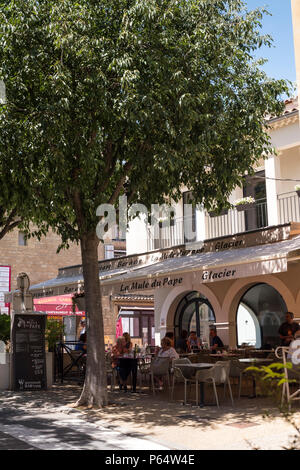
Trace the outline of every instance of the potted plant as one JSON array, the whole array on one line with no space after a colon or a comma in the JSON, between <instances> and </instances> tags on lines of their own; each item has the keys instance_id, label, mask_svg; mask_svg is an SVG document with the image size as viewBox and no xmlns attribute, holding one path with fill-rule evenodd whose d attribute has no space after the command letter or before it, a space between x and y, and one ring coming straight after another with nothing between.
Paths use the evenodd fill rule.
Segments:
<instances>
[{"instance_id":1,"label":"potted plant","mask_svg":"<svg viewBox=\"0 0 300 470\"><path fill-rule=\"evenodd\" d=\"M81 293L75 293L72 299L73 305L73 309L75 312L75 306L77 306L78 310L81 311L85 311L85 293L83 292L79 292Z\"/></svg>"},{"instance_id":2,"label":"potted plant","mask_svg":"<svg viewBox=\"0 0 300 470\"><path fill-rule=\"evenodd\" d=\"M255 206L255 199L251 196L242 198L236 200L234 204L235 208L239 211L244 211L249 209Z\"/></svg>"},{"instance_id":3,"label":"potted plant","mask_svg":"<svg viewBox=\"0 0 300 470\"><path fill-rule=\"evenodd\" d=\"M300 184L298 184L295 186L295 190L299 198L300 198Z\"/></svg>"},{"instance_id":4,"label":"potted plant","mask_svg":"<svg viewBox=\"0 0 300 470\"><path fill-rule=\"evenodd\" d=\"M170 225L170 227L174 226L175 224L175 219L172 217L169 218L167 217L163 218L160 218L159 221L159 228L163 228L165 222L169 221Z\"/></svg>"},{"instance_id":5,"label":"potted plant","mask_svg":"<svg viewBox=\"0 0 300 470\"><path fill-rule=\"evenodd\" d=\"M228 214L228 208L224 208L220 211L216 208L215 210L211 211L209 211L209 216L212 217L216 217L226 215Z\"/></svg>"},{"instance_id":6,"label":"potted plant","mask_svg":"<svg viewBox=\"0 0 300 470\"><path fill-rule=\"evenodd\" d=\"M46 329L45 334L45 338L48 344L48 350L49 352L53 352L55 348L56 343L63 340L64 330L64 326L63 322L59 321L60 320L47 319Z\"/></svg>"}]
</instances>

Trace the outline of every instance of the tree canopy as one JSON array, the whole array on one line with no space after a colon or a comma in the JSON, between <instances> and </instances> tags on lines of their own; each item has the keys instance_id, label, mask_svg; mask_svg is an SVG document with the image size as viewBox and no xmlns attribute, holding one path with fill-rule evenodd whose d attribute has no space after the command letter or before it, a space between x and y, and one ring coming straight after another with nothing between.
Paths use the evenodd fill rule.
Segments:
<instances>
[{"instance_id":1,"label":"tree canopy","mask_svg":"<svg viewBox=\"0 0 300 470\"><path fill-rule=\"evenodd\" d=\"M100 203L116 203L119 195L126 193L129 202L161 203L171 196L179 200L183 184L193 191L196 200L210 206L222 207L233 188L241 182L245 171L250 171L256 161L272 152L265 124L265 115L278 115L282 110L281 95L289 90L285 81L269 79L254 60L254 51L271 40L260 33L263 10L247 12L243 0L70 0L0 0L0 77L6 84L7 102L0 106L0 162L8 162L11 178L7 178L6 186L16 179L23 188L23 197L31 206L27 218L46 230L48 225L60 234L64 245L74 239L81 242L84 278L91 328L100 333L95 320L101 310L97 263L95 227L97 223L96 209ZM89 385L90 395L99 404L106 401L95 392L96 382L95 373ZM99 354L104 353L98 350L93 367L100 367ZM87 363L88 374L93 374Z\"/></svg>"}]
</instances>

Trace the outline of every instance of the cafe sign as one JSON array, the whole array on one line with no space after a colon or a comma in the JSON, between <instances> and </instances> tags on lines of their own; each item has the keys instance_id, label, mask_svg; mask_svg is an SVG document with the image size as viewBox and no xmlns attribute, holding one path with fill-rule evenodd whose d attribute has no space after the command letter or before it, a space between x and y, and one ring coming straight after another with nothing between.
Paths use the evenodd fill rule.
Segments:
<instances>
[{"instance_id":1,"label":"cafe sign","mask_svg":"<svg viewBox=\"0 0 300 470\"><path fill-rule=\"evenodd\" d=\"M239 265L220 268L209 269L202 271L201 276L201 282L206 283L230 280L254 276L282 272L287 271L287 259L279 259L277 260L272 260L249 263Z\"/></svg>"},{"instance_id":2,"label":"cafe sign","mask_svg":"<svg viewBox=\"0 0 300 470\"><path fill-rule=\"evenodd\" d=\"M128 293L134 291L144 290L151 289L171 287L171 288L180 286L183 282L183 277L179 277L173 278L174 277L165 276L164 278L154 279L147 279L135 281L128 283L122 283L120 289L120 293Z\"/></svg>"},{"instance_id":3,"label":"cafe sign","mask_svg":"<svg viewBox=\"0 0 300 470\"><path fill-rule=\"evenodd\" d=\"M248 263L232 266L223 266L225 267L203 269L193 273L193 282L206 283L211 283L221 281L225 281L254 276L263 275L287 271L287 261L285 258L284 258ZM187 271L186 273L179 274L175 277L166 274L162 277L150 277L131 281L113 286L113 289L121 293L128 293L146 290L154 290L160 288L174 288L182 286L186 283L191 283L191 272Z\"/></svg>"}]
</instances>

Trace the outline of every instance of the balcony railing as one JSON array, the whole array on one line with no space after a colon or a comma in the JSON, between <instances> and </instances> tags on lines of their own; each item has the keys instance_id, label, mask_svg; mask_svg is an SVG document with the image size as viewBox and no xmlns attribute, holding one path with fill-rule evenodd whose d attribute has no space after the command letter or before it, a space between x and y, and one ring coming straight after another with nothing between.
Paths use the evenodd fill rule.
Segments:
<instances>
[{"instance_id":1,"label":"balcony railing","mask_svg":"<svg viewBox=\"0 0 300 470\"><path fill-rule=\"evenodd\" d=\"M231 235L235 233L239 233L265 227L268 225L267 204L265 201L257 201L254 205L242 211L238 211L237 209L230 209L227 214L213 217L206 213L206 238L208 239L221 237L222 236Z\"/></svg>"},{"instance_id":2,"label":"balcony railing","mask_svg":"<svg viewBox=\"0 0 300 470\"><path fill-rule=\"evenodd\" d=\"M290 222L300 222L300 197L294 192L288 192L290 193L285 193L278 196L278 207L279 215L278 213L279 220L279 224L282 224Z\"/></svg>"},{"instance_id":3,"label":"balcony railing","mask_svg":"<svg viewBox=\"0 0 300 470\"><path fill-rule=\"evenodd\" d=\"M257 229L268 226L267 204L265 200L260 201L256 201L256 204L242 211L235 209L230 209L225 215L213 216L205 212L205 238L209 239ZM174 246L197 240L197 236L193 239L187 240L184 230L184 218L176 218L171 226L165 227L156 227L155 230L149 231L147 251L158 249L167 248ZM190 228L196 233L196 219L190 221Z\"/></svg>"}]
</instances>

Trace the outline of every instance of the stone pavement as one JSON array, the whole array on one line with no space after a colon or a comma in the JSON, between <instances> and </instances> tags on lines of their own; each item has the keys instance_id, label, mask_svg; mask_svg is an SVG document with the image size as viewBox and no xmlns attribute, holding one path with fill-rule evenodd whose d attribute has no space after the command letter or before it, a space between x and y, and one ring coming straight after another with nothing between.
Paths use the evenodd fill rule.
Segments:
<instances>
[{"instance_id":1,"label":"stone pavement","mask_svg":"<svg viewBox=\"0 0 300 470\"><path fill-rule=\"evenodd\" d=\"M290 447L297 432L291 423L286 421L280 414L275 404L268 399L259 398L255 399L243 398L237 401L233 409L228 400L221 399L221 405L219 409L215 406L206 406L201 409L192 405L183 406L180 400L171 403L165 394L157 394L154 398L150 393L135 394L120 392L109 392L109 405L103 410L96 409L88 410L71 408L70 405L75 402L80 393L80 386L65 385L55 385L50 391L34 392L0 392L0 449L19 449L72 450L76 449L95 450L200 450L205 449L232 450L255 449L274 450ZM300 405L292 416L296 424L300 424ZM208 403L210 398L207 394Z\"/></svg>"}]
</instances>

